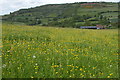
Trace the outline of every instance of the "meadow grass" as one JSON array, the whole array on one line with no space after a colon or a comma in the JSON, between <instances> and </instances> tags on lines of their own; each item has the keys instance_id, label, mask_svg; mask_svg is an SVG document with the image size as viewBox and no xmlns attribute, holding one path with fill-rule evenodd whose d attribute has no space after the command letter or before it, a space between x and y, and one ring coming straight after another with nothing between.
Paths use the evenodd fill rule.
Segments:
<instances>
[{"instance_id":1,"label":"meadow grass","mask_svg":"<svg viewBox=\"0 0 120 80\"><path fill-rule=\"evenodd\" d=\"M7 24L3 24L2 40L3 42L2 53L3 73L2 71L3 78L118 78L118 31L114 29L108 30L109 29L103 30L86 30L82 29L64 28L49 27L31 26L15 25Z\"/></svg>"},{"instance_id":2,"label":"meadow grass","mask_svg":"<svg viewBox=\"0 0 120 80\"><path fill-rule=\"evenodd\" d=\"M2 51L1 53L2 49L2 21L0 19L0 79L2 79Z\"/></svg>"}]
</instances>

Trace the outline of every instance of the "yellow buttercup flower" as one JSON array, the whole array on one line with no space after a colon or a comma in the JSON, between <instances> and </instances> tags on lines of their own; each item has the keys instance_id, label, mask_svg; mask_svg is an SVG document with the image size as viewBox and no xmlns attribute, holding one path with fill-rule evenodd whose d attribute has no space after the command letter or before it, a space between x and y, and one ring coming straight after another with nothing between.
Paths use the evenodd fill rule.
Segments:
<instances>
[{"instance_id":1,"label":"yellow buttercup flower","mask_svg":"<svg viewBox=\"0 0 120 80\"><path fill-rule=\"evenodd\" d=\"M81 71L84 69L80 68L80 72Z\"/></svg>"}]
</instances>

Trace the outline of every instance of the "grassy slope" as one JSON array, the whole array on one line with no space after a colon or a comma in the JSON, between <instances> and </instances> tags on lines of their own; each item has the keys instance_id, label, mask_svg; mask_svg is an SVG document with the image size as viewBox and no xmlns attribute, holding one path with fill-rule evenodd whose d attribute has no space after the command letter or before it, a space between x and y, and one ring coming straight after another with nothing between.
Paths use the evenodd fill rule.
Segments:
<instances>
[{"instance_id":1,"label":"grassy slope","mask_svg":"<svg viewBox=\"0 0 120 80\"><path fill-rule=\"evenodd\" d=\"M62 20L64 16L65 17L68 17L63 19L66 20L68 19L66 18L70 18L72 16L77 14L78 15L90 15L92 17L96 15L100 16L97 14L101 12L114 11L118 11L118 4L116 3L102 3L100 4L107 5L112 5L112 8L111 6L103 7L97 7L89 8L81 7L80 4L82 3L76 3L74 4L61 4L57 5L59 4L53 5L52 4L50 5L38 6L38 7L26 9L22 9L13 13L8 16L3 16L3 18L7 17L11 17L9 18L11 22L11 18L13 22L17 22L15 21L27 23L31 20L35 21L36 19L37 18L41 20L42 22L42 24L51 22L48 20L51 19L54 23L53 18L55 18L55 17L59 19L58 21ZM106 15L102 14L105 16L108 18L116 19L114 21L112 20L110 20L114 22L118 19L114 18L114 16L112 17L108 17L107 15L112 15L115 13L113 12L109 13L105 13ZM61 17L61 19L60 19L57 17ZM94 24L94 21L91 21L91 23L93 22ZM27 22L26 19L26 18L28 18ZM50 17L52 18L49 18Z\"/></svg>"},{"instance_id":2,"label":"grassy slope","mask_svg":"<svg viewBox=\"0 0 120 80\"><path fill-rule=\"evenodd\" d=\"M81 77L88 78L117 78L118 76L118 71L117 67L118 61L117 63L118 57L117 53L118 47L118 38L118 34L117 30L84 30L80 29L64 28L43 27L37 26L25 26L5 24L3 26L3 51L2 49L3 57L3 65L4 63L3 72L3 77L6 78L16 78L14 77L23 78L32 78L36 77L43 78L43 77L48 78L56 78L54 77L61 78L68 78L72 77L73 78L83 78Z\"/></svg>"}]
</instances>

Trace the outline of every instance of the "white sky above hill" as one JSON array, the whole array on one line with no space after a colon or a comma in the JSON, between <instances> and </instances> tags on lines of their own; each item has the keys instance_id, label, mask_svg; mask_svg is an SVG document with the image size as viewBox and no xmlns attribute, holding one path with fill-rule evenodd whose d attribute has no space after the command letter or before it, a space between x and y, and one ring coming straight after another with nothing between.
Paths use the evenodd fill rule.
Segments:
<instances>
[{"instance_id":1,"label":"white sky above hill","mask_svg":"<svg viewBox=\"0 0 120 80\"><path fill-rule=\"evenodd\" d=\"M119 2L119 0L89 0L91 1L85 0L1 0L0 3L0 15L9 14L11 12L13 12L23 8L27 8L34 7L47 4L54 4L67 3L82 2L94 2L92 1L96 2L100 1L111 2Z\"/></svg>"}]
</instances>

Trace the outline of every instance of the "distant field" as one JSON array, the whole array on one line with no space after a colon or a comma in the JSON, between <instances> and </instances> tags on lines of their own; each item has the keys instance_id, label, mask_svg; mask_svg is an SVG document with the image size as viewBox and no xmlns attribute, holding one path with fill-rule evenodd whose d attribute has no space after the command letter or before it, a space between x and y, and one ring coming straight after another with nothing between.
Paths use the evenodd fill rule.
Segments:
<instances>
[{"instance_id":1,"label":"distant field","mask_svg":"<svg viewBox=\"0 0 120 80\"><path fill-rule=\"evenodd\" d=\"M108 28L118 28L114 26L117 26L118 24L118 3L108 2L102 3L104 2L96 2L88 3L80 2L78 3L74 3L66 4L68 3L62 4L51 4L39 6L32 8L21 9L17 11L13 12L10 14L2 16L2 20L4 21L11 22L20 22L28 25L32 25L49 26L65 27L69 27L78 28L80 26L94 26L99 24L101 25L112 26ZM114 27L112 27L113 25ZM69 24L66 24L67 23Z\"/></svg>"},{"instance_id":2,"label":"distant field","mask_svg":"<svg viewBox=\"0 0 120 80\"><path fill-rule=\"evenodd\" d=\"M3 24L2 40L3 40L2 56L3 66L3 73L2 71L3 78L118 78L118 33L117 29L113 29L109 30L108 29L104 30L86 30L82 29L64 28L47 27L33 26L15 25L7 24Z\"/></svg>"}]
</instances>

